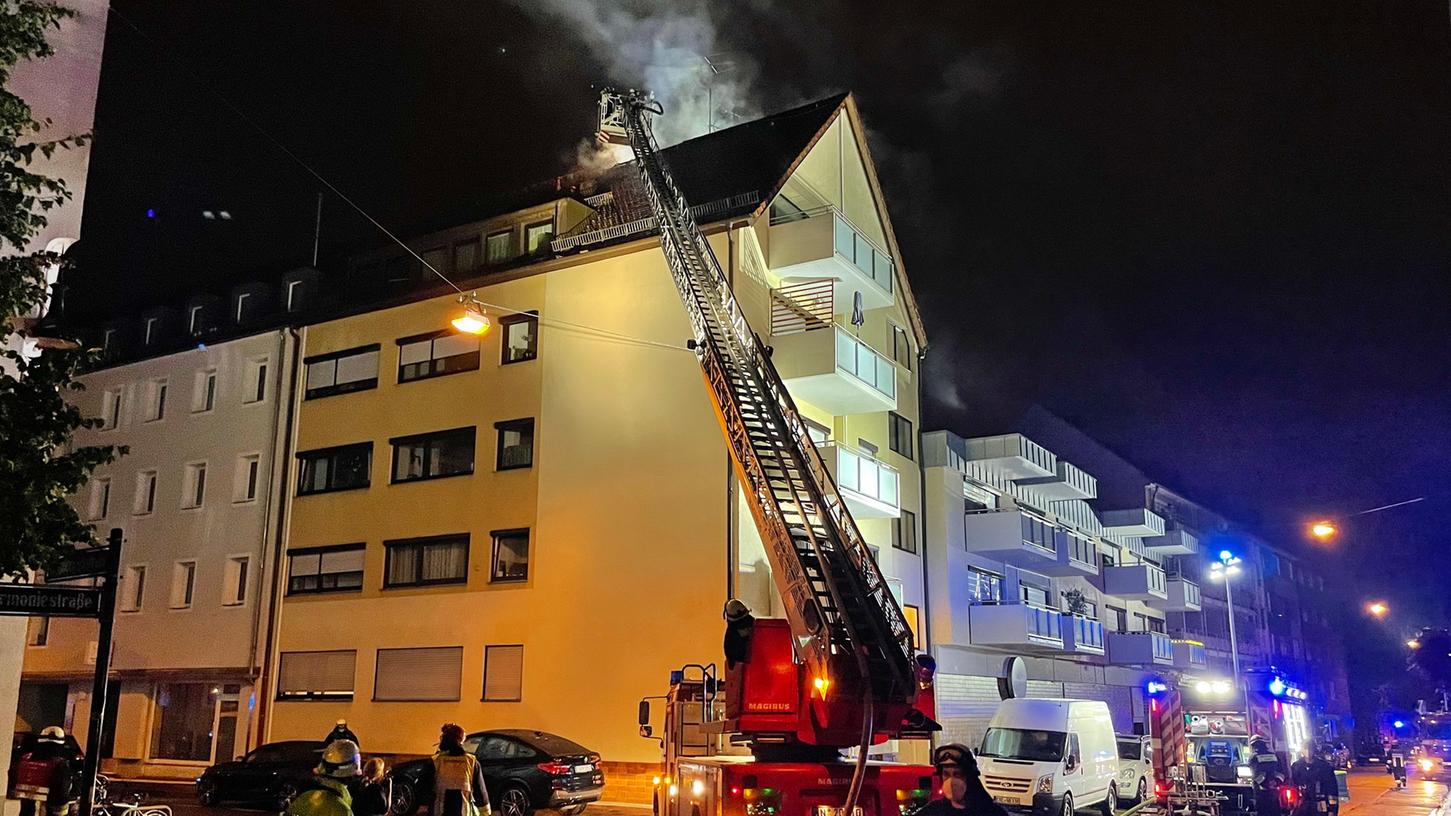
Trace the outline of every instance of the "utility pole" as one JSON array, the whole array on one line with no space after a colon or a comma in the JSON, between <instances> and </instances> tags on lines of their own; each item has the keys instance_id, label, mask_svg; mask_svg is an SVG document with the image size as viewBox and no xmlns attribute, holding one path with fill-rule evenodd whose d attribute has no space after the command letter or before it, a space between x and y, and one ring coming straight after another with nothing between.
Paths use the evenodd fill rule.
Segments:
<instances>
[{"instance_id":1,"label":"utility pole","mask_svg":"<svg viewBox=\"0 0 1451 816\"><path fill-rule=\"evenodd\" d=\"M83 764L82 789L79 804L79 816L91 816L102 744L109 687L109 673L114 623L116 588L123 532L120 528L112 528L108 537L108 550L106 568L99 577L100 600L98 614L99 629L97 643L96 665L91 696L91 708L88 734Z\"/></svg>"}]
</instances>

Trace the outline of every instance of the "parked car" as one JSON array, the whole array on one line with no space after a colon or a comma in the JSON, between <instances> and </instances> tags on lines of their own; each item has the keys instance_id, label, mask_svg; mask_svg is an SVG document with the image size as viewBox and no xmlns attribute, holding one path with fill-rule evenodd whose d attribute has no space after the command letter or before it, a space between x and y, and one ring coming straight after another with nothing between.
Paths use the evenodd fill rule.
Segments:
<instances>
[{"instance_id":1,"label":"parked car","mask_svg":"<svg viewBox=\"0 0 1451 816\"><path fill-rule=\"evenodd\" d=\"M977 757L983 783L992 798L1009 809L1031 809L1034 813L1071 816L1079 809L1093 808L1111 816L1118 794L1116 742L1108 705L1101 701L1014 698L1003 701L990 721Z\"/></svg>"},{"instance_id":2,"label":"parked car","mask_svg":"<svg viewBox=\"0 0 1451 816\"><path fill-rule=\"evenodd\" d=\"M544 808L558 810L565 816L577 816L587 805L600 799L604 781L597 754L563 737L542 731L522 730L498 730L472 733L464 740L464 747L479 760L493 811L501 816L531 816L534 810ZM418 759L396 765L390 773L393 783L392 813L396 816L410 816L433 801L433 765L431 759Z\"/></svg>"},{"instance_id":3,"label":"parked car","mask_svg":"<svg viewBox=\"0 0 1451 816\"><path fill-rule=\"evenodd\" d=\"M218 763L206 769L196 781L196 796L201 805L211 807L225 801L264 804L283 811L298 792L310 785L324 747L321 741L293 740L264 744L236 760Z\"/></svg>"},{"instance_id":4,"label":"parked car","mask_svg":"<svg viewBox=\"0 0 1451 816\"><path fill-rule=\"evenodd\" d=\"M1130 735L1117 735L1118 760L1117 790L1120 804L1126 801L1137 803L1142 802L1153 788L1154 773L1152 759L1150 738L1146 736ZM1132 795L1132 799L1126 798Z\"/></svg>"}]
</instances>

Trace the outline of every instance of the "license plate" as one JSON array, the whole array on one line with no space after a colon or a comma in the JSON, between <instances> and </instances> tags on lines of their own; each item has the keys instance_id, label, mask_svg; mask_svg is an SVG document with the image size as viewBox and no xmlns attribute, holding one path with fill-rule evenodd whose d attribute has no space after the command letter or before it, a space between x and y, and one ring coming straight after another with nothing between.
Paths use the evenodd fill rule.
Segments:
<instances>
[{"instance_id":1,"label":"license plate","mask_svg":"<svg viewBox=\"0 0 1451 816\"><path fill-rule=\"evenodd\" d=\"M818 805L816 808L816 816L843 816L844 808L824 805ZM862 816L863 811L861 806L855 806L852 812L853 816Z\"/></svg>"},{"instance_id":2,"label":"license plate","mask_svg":"<svg viewBox=\"0 0 1451 816\"><path fill-rule=\"evenodd\" d=\"M574 772L579 773L588 773L594 771L594 766L591 764L574 765Z\"/></svg>"}]
</instances>

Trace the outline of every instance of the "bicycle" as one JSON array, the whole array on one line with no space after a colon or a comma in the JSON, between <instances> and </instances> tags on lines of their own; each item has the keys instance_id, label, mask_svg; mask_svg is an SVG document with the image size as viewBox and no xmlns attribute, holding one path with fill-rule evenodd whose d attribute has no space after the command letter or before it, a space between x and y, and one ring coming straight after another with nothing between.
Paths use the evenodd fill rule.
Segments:
<instances>
[{"instance_id":1,"label":"bicycle","mask_svg":"<svg viewBox=\"0 0 1451 816\"><path fill-rule=\"evenodd\" d=\"M109 792L110 778L97 774L91 812L93 816L173 816L169 805L149 805L144 803L144 794L137 792L130 795L127 800L116 801L111 798Z\"/></svg>"}]
</instances>

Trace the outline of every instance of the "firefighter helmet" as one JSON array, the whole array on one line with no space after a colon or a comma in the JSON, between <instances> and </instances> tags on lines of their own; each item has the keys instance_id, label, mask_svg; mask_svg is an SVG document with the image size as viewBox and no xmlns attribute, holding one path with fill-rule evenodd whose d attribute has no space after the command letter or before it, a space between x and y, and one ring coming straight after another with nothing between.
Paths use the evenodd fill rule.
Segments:
<instances>
[{"instance_id":1,"label":"firefighter helmet","mask_svg":"<svg viewBox=\"0 0 1451 816\"><path fill-rule=\"evenodd\" d=\"M338 779L353 779L361 775L361 756L357 744L350 740L341 739L332 741L323 751L320 763L315 772L320 776Z\"/></svg>"},{"instance_id":2,"label":"firefighter helmet","mask_svg":"<svg viewBox=\"0 0 1451 816\"><path fill-rule=\"evenodd\" d=\"M751 615L749 608L743 602L738 599L732 598L726 602L723 611L723 617L729 622L737 622L746 618Z\"/></svg>"},{"instance_id":3,"label":"firefighter helmet","mask_svg":"<svg viewBox=\"0 0 1451 816\"><path fill-rule=\"evenodd\" d=\"M953 743L940 746L934 751L932 756L933 764L939 774L946 768L957 768L968 774L975 774L977 770L976 762L970 750L965 745Z\"/></svg>"},{"instance_id":4,"label":"firefighter helmet","mask_svg":"<svg viewBox=\"0 0 1451 816\"><path fill-rule=\"evenodd\" d=\"M60 726L48 726L41 731L37 741L60 744L65 741L65 732Z\"/></svg>"}]
</instances>

